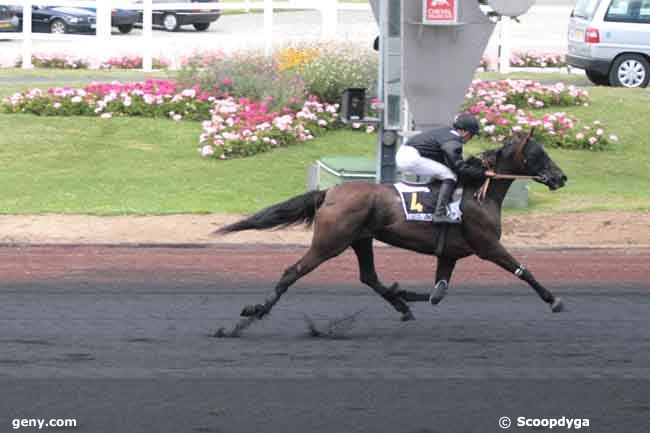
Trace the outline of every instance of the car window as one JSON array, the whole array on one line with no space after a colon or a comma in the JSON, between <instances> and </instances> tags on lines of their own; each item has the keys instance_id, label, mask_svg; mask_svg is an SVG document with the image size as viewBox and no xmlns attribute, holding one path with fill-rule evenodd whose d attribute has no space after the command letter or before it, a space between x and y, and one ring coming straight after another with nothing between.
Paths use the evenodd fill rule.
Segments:
<instances>
[{"instance_id":1,"label":"car window","mask_svg":"<svg viewBox=\"0 0 650 433\"><path fill-rule=\"evenodd\" d=\"M575 7L573 11L572 16L589 20L592 18L598 5L601 0L577 0Z\"/></svg>"},{"instance_id":2,"label":"car window","mask_svg":"<svg viewBox=\"0 0 650 433\"><path fill-rule=\"evenodd\" d=\"M650 0L612 0L605 16L605 21L640 23L650 23Z\"/></svg>"}]
</instances>

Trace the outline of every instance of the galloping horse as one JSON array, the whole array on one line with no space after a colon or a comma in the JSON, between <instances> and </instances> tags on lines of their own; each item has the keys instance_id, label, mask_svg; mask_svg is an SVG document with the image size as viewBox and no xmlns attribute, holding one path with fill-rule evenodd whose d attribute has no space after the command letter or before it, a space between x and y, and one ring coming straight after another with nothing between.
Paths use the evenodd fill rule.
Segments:
<instances>
[{"instance_id":1,"label":"galloping horse","mask_svg":"<svg viewBox=\"0 0 650 433\"><path fill-rule=\"evenodd\" d=\"M532 130L529 135L515 134L507 140L503 147L482 153L479 158L470 158L469 163L480 164L496 172L497 176L482 184L477 181L465 183L462 204L462 223L446 226L423 222L406 221L397 191L392 185L357 182L345 183L324 191L312 191L267 208L250 217L219 229L214 233L223 234L246 230L261 230L303 223L314 226L312 243L304 256L285 271L275 288L263 304L245 306L241 314L249 320L240 323L233 334L266 315L292 284L327 260L340 254L350 246L359 260L360 280L389 302L401 315L402 320L414 319L407 302L430 301L436 305L445 294L456 263L459 259L473 255L492 262L527 282L550 307L553 312L563 311L563 303L534 278L533 274L517 261L500 242L501 230L501 205L515 175L530 176L554 190L564 186L567 177L532 136ZM388 288L380 281L375 270L373 254L373 239L395 246L438 257L435 286L432 296L403 290L396 283ZM440 230L447 230L444 248L440 248L437 240Z\"/></svg>"}]
</instances>

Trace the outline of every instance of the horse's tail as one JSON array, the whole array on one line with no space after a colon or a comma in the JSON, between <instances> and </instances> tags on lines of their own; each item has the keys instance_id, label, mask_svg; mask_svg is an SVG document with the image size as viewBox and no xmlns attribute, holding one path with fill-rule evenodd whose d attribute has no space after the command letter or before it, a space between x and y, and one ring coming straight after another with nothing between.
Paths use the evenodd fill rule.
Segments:
<instances>
[{"instance_id":1,"label":"horse's tail","mask_svg":"<svg viewBox=\"0 0 650 433\"><path fill-rule=\"evenodd\" d=\"M313 223L316 212L325 199L326 191L311 191L306 193L292 198L286 201L267 208L249 217L229 225L220 228L213 234L222 235L234 232L249 230L264 230L279 227L281 228L299 224L307 224L308 227Z\"/></svg>"}]
</instances>

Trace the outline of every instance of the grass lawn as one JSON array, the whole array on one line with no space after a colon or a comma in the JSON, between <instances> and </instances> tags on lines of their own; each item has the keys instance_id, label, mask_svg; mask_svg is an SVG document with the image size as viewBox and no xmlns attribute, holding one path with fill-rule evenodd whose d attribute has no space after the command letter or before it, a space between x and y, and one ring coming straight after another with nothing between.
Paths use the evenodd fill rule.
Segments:
<instances>
[{"instance_id":1,"label":"grass lawn","mask_svg":"<svg viewBox=\"0 0 650 433\"><path fill-rule=\"evenodd\" d=\"M25 115L0 115L0 154L2 193L0 197L0 214L61 213L114 214L155 214L199 212L250 212L305 190L308 164L325 155L374 155L376 139L374 135L345 131L332 132L307 144L281 149L251 158L228 161L207 160L199 157L197 150L200 125L195 122L174 122L164 119L118 118L103 120L96 118L48 118ZM650 157L647 150L650 145L650 126L644 120L646 107L650 104L650 90L633 90L597 87L589 89L593 99L592 107L574 107L565 110L586 121L599 120L606 122L609 132L619 135L620 141L614 150L605 152L565 151L550 149L549 153L568 175L569 183L565 189L552 193L541 185L532 185L532 207L526 212L556 212L628 209L650 211ZM80 85L100 71L44 72L30 70L24 77L29 84L19 83L21 75L0 70L0 97L28 87L45 88L53 84ZM488 144L476 142L468 146L466 153L477 152ZM36 85L31 80L34 76L41 77ZM111 72L110 79L122 79ZM560 78L568 76L561 74L548 74ZM8 85L3 78L12 78Z\"/></svg>"}]
</instances>

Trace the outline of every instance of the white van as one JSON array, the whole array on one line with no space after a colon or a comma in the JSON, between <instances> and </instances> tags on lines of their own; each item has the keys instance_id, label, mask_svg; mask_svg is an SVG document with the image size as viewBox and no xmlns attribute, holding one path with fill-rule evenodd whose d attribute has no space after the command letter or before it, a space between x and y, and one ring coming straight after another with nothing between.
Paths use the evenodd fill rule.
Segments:
<instances>
[{"instance_id":1,"label":"white van","mask_svg":"<svg viewBox=\"0 0 650 433\"><path fill-rule=\"evenodd\" d=\"M568 32L568 48L567 61L570 66L585 70L588 78L595 84L631 87L646 87L650 79L650 0L578 0L570 18Z\"/></svg>"}]
</instances>

